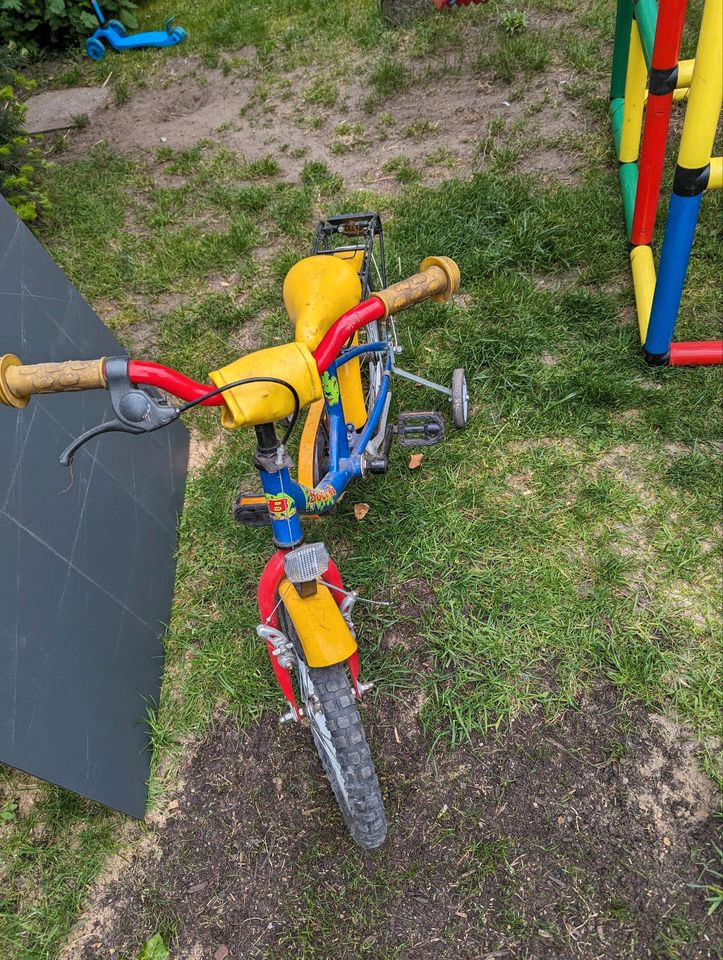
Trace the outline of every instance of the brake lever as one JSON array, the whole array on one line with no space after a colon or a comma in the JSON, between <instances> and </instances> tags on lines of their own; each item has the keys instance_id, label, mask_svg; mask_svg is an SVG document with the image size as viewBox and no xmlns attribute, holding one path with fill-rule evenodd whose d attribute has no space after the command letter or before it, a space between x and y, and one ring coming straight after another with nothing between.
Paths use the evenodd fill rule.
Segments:
<instances>
[{"instance_id":1,"label":"brake lever","mask_svg":"<svg viewBox=\"0 0 723 960\"><path fill-rule=\"evenodd\" d=\"M132 434L150 433L167 425L179 417L179 411L162 398L155 397L132 384L128 374L128 357L114 357L105 360L105 375L115 418L90 429L74 440L61 454L60 461L64 466L70 466L78 449L91 439L105 432L126 432Z\"/></svg>"}]
</instances>

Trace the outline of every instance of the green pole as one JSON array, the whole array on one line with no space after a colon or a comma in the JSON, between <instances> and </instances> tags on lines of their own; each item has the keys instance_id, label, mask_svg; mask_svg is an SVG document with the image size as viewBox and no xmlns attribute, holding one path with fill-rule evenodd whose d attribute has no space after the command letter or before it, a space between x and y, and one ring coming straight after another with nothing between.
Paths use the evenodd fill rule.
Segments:
<instances>
[{"instance_id":1,"label":"green pole","mask_svg":"<svg viewBox=\"0 0 723 960\"><path fill-rule=\"evenodd\" d=\"M624 209L626 228L626 232L629 240L631 233L633 216L637 186L638 176L638 167L637 163L631 162L621 164L619 168L619 175Z\"/></svg>"},{"instance_id":2,"label":"green pole","mask_svg":"<svg viewBox=\"0 0 723 960\"><path fill-rule=\"evenodd\" d=\"M635 14L640 34L641 42L647 66L650 68L654 44L658 12L658 6L656 0L636 0L635 7Z\"/></svg>"},{"instance_id":3,"label":"green pole","mask_svg":"<svg viewBox=\"0 0 723 960\"><path fill-rule=\"evenodd\" d=\"M618 0L617 5L614 46L612 68L610 96L611 100L624 98L628 59L631 27L633 15L634 0Z\"/></svg>"},{"instance_id":4,"label":"green pole","mask_svg":"<svg viewBox=\"0 0 723 960\"><path fill-rule=\"evenodd\" d=\"M624 98L615 98L610 105L610 115L612 123L614 138L616 158L619 157L624 109Z\"/></svg>"}]
</instances>

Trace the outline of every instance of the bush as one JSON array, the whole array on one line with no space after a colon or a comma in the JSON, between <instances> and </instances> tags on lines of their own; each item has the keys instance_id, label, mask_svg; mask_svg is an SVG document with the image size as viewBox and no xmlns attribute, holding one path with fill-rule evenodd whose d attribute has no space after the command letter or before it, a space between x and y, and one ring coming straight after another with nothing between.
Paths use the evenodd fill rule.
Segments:
<instances>
[{"instance_id":1,"label":"bush","mask_svg":"<svg viewBox=\"0 0 723 960\"><path fill-rule=\"evenodd\" d=\"M0 0L0 36L6 42L11 41L34 51L71 46L90 35L98 25L88 2L79 0ZM100 0L101 8L106 17L120 19L127 27L134 28L138 25L133 14L136 4L130 0Z\"/></svg>"},{"instance_id":2,"label":"bush","mask_svg":"<svg viewBox=\"0 0 723 960\"><path fill-rule=\"evenodd\" d=\"M0 192L14 208L22 220L28 221L36 219L41 211L47 207L47 199L37 184L38 175L44 164L39 149L31 146L30 139L24 130L25 105L19 100L19 93L34 86L17 72L23 58L18 52L8 47L0 47Z\"/></svg>"}]
</instances>

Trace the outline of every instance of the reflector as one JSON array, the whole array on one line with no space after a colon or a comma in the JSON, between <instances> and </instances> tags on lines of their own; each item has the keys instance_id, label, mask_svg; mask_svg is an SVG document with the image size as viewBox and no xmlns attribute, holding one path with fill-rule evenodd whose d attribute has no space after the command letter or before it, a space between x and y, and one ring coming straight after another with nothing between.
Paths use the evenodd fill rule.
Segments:
<instances>
[{"instance_id":1,"label":"reflector","mask_svg":"<svg viewBox=\"0 0 723 960\"><path fill-rule=\"evenodd\" d=\"M329 567L329 555L323 542L305 544L287 553L284 557L284 569L287 579L293 583L298 584L313 580L323 575Z\"/></svg>"}]
</instances>

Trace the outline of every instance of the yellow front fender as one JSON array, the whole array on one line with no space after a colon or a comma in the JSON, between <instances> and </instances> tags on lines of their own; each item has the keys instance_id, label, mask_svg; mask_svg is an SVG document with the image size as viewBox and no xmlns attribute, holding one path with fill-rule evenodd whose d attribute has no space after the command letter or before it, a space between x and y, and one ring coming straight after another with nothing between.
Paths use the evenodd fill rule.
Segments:
<instances>
[{"instance_id":1,"label":"yellow front fender","mask_svg":"<svg viewBox=\"0 0 723 960\"><path fill-rule=\"evenodd\" d=\"M347 660L357 649L357 644L350 630L328 588L322 584L318 584L316 593L312 597L302 598L292 583L283 577L279 586L279 595L292 621L300 640L308 666L315 668L328 666Z\"/></svg>"}]
</instances>

